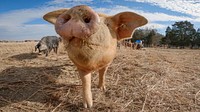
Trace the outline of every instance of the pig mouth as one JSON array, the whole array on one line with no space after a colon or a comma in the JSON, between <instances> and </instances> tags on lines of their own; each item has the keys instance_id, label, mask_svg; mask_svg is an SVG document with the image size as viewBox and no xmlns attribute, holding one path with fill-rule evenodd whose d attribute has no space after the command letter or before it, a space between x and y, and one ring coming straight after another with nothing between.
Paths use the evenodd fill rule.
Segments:
<instances>
[{"instance_id":1,"label":"pig mouth","mask_svg":"<svg viewBox=\"0 0 200 112\"><path fill-rule=\"evenodd\" d=\"M100 43L92 42L88 40L85 38L81 38L73 36L69 38L71 39L68 40L68 44L73 43L72 41L76 40L74 39L79 39L77 40L82 41L82 44L80 45L86 46L84 45L89 46L87 45L92 46L101 46L101 44Z\"/></svg>"},{"instance_id":2,"label":"pig mouth","mask_svg":"<svg viewBox=\"0 0 200 112\"><path fill-rule=\"evenodd\" d=\"M76 40L83 41L88 41L86 39L73 36L71 36L68 41L69 41L69 43L76 39Z\"/></svg>"},{"instance_id":3,"label":"pig mouth","mask_svg":"<svg viewBox=\"0 0 200 112\"><path fill-rule=\"evenodd\" d=\"M70 42L76 38L78 38L73 36L69 39L69 43Z\"/></svg>"}]
</instances>

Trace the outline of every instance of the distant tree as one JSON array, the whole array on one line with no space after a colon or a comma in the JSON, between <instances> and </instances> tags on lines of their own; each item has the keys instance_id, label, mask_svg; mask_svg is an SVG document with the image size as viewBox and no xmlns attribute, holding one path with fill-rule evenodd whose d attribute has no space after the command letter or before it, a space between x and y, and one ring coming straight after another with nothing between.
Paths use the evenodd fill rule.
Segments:
<instances>
[{"instance_id":1,"label":"distant tree","mask_svg":"<svg viewBox=\"0 0 200 112\"><path fill-rule=\"evenodd\" d=\"M156 31L156 30L153 31L149 34L153 33L154 34L151 38L151 45L154 46L160 46L161 44L161 39L165 37L164 36Z\"/></svg>"},{"instance_id":2,"label":"distant tree","mask_svg":"<svg viewBox=\"0 0 200 112\"><path fill-rule=\"evenodd\" d=\"M136 29L132 37L131 41L134 42L137 40L142 40L144 38L145 34L144 30L141 29L137 29L137 31Z\"/></svg>"},{"instance_id":3,"label":"distant tree","mask_svg":"<svg viewBox=\"0 0 200 112\"><path fill-rule=\"evenodd\" d=\"M166 44L170 44L171 40L170 42L171 31L172 29L168 26L166 30Z\"/></svg>"},{"instance_id":4,"label":"distant tree","mask_svg":"<svg viewBox=\"0 0 200 112\"><path fill-rule=\"evenodd\" d=\"M160 44L165 45L167 45L166 37L163 37L160 42Z\"/></svg>"},{"instance_id":5,"label":"distant tree","mask_svg":"<svg viewBox=\"0 0 200 112\"><path fill-rule=\"evenodd\" d=\"M149 34L145 37L144 36L144 40L145 46L150 47L152 46L153 42L153 38L156 34L156 30L152 29Z\"/></svg>"},{"instance_id":6,"label":"distant tree","mask_svg":"<svg viewBox=\"0 0 200 112\"><path fill-rule=\"evenodd\" d=\"M165 32L166 33L165 38L164 36L161 40L161 44L165 45L169 45L171 41L170 40L171 31L172 29L168 26Z\"/></svg>"},{"instance_id":7,"label":"distant tree","mask_svg":"<svg viewBox=\"0 0 200 112\"><path fill-rule=\"evenodd\" d=\"M200 45L200 28L198 28L196 32L196 39L195 43L198 47L199 49Z\"/></svg>"},{"instance_id":8,"label":"distant tree","mask_svg":"<svg viewBox=\"0 0 200 112\"><path fill-rule=\"evenodd\" d=\"M157 46L160 45L158 46L162 45L161 42L162 40L165 36L157 32L155 36L153 38L153 45L155 46Z\"/></svg>"},{"instance_id":9,"label":"distant tree","mask_svg":"<svg viewBox=\"0 0 200 112\"><path fill-rule=\"evenodd\" d=\"M153 46L159 45L161 40L164 36L157 32L156 29L151 29L145 28L147 29L137 29L132 36L132 37L131 41L134 42L137 40L143 40L143 43L145 47L149 47L153 45L155 45Z\"/></svg>"},{"instance_id":10,"label":"distant tree","mask_svg":"<svg viewBox=\"0 0 200 112\"><path fill-rule=\"evenodd\" d=\"M193 24L189 23L191 22L186 21L182 21L180 22L176 22L173 24L171 29L168 27L166 30L166 38L168 38L170 43L169 44L173 46L184 48L186 46L187 46L191 45L194 39L195 39L196 31L194 28Z\"/></svg>"}]
</instances>

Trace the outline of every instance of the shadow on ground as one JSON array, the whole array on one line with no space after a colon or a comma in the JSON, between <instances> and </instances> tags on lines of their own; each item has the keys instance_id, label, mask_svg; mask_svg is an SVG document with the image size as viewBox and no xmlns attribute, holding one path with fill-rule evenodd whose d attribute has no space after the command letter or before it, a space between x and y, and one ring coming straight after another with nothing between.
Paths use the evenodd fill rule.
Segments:
<instances>
[{"instance_id":1,"label":"shadow on ground","mask_svg":"<svg viewBox=\"0 0 200 112\"><path fill-rule=\"evenodd\" d=\"M52 105L51 108L45 110L49 111L53 108L60 104L60 102L64 102L65 106L66 107L62 107L65 108L69 111L71 110L76 111L80 110L81 104L79 100L76 104L69 103L74 99L69 99L73 97L73 94L76 99L78 94L79 96L79 92L76 91L79 90L77 91L81 90L76 88L80 86L70 84L62 85L57 84L56 82L56 78L62 73L61 69L63 66L62 64L61 66L43 67L11 67L4 70L0 73L0 108L5 106L24 101L36 102L41 103L45 105ZM13 56L16 58L22 59L26 55L30 56L30 54L23 54L19 55ZM65 66L71 66L69 65L64 65ZM22 58L19 57L22 56Z\"/></svg>"},{"instance_id":2,"label":"shadow on ground","mask_svg":"<svg viewBox=\"0 0 200 112\"><path fill-rule=\"evenodd\" d=\"M32 59L33 59L37 58L38 54L39 53L21 53L23 54L19 54L11 56L10 58L18 60Z\"/></svg>"}]
</instances>

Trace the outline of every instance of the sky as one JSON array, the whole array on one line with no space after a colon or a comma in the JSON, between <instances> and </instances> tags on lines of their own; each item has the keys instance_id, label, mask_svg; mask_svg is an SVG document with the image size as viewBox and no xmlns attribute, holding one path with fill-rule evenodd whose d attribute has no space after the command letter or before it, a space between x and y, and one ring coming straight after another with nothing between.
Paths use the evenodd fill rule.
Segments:
<instances>
[{"instance_id":1,"label":"sky","mask_svg":"<svg viewBox=\"0 0 200 112\"><path fill-rule=\"evenodd\" d=\"M60 9L65 8L70 8L77 5L87 5L93 8L96 12L103 13L110 15L114 15L120 12L131 11L140 14L148 19L149 23L141 28L149 28L156 29L158 33L165 35L165 31L168 26L170 26L176 22L181 21L188 21L194 24L194 29L200 28L200 0L0 0L0 40L36 40L40 39L45 36L57 35L54 29L53 25L43 20L43 15L51 11Z\"/></svg>"}]
</instances>

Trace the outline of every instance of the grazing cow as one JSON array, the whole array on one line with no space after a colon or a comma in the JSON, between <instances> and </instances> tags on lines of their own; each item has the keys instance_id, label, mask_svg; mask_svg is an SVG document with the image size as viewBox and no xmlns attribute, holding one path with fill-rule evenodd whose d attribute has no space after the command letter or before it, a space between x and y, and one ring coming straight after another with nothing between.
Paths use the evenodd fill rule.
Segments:
<instances>
[{"instance_id":1,"label":"grazing cow","mask_svg":"<svg viewBox=\"0 0 200 112\"><path fill-rule=\"evenodd\" d=\"M85 108L89 108L93 106L91 87L91 74L94 70L99 72L99 82L98 87L103 90L105 90L105 75L109 65L110 65L116 54L117 45L117 41L131 36L135 28L139 27L147 23L147 19L135 13L131 12L122 12L117 14L113 16L109 16L104 14L97 13L89 7L84 5L76 6L69 9L62 9L51 12L45 14L43 18L47 21L55 25L55 29L58 34L62 37L64 43L67 43L66 48L69 57L77 67L80 77L82 81L83 91L83 104Z\"/></svg>"},{"instance_id":2,"label":"grazing cow","mask_svg":"<svg viewBox=\"0 0 200 112\"><path fill-rule=\"evenodd\" d=\"M57 51L59 46L59 41L61 41L61 39L55 36L47 36L45 37L44 37L39 41L35 47L35 51L37 51L38 48L40 54L40 52L43 52L47 57L50 52L51 52L52 48L57 55Z\"/></svg>"}]
</instances>

